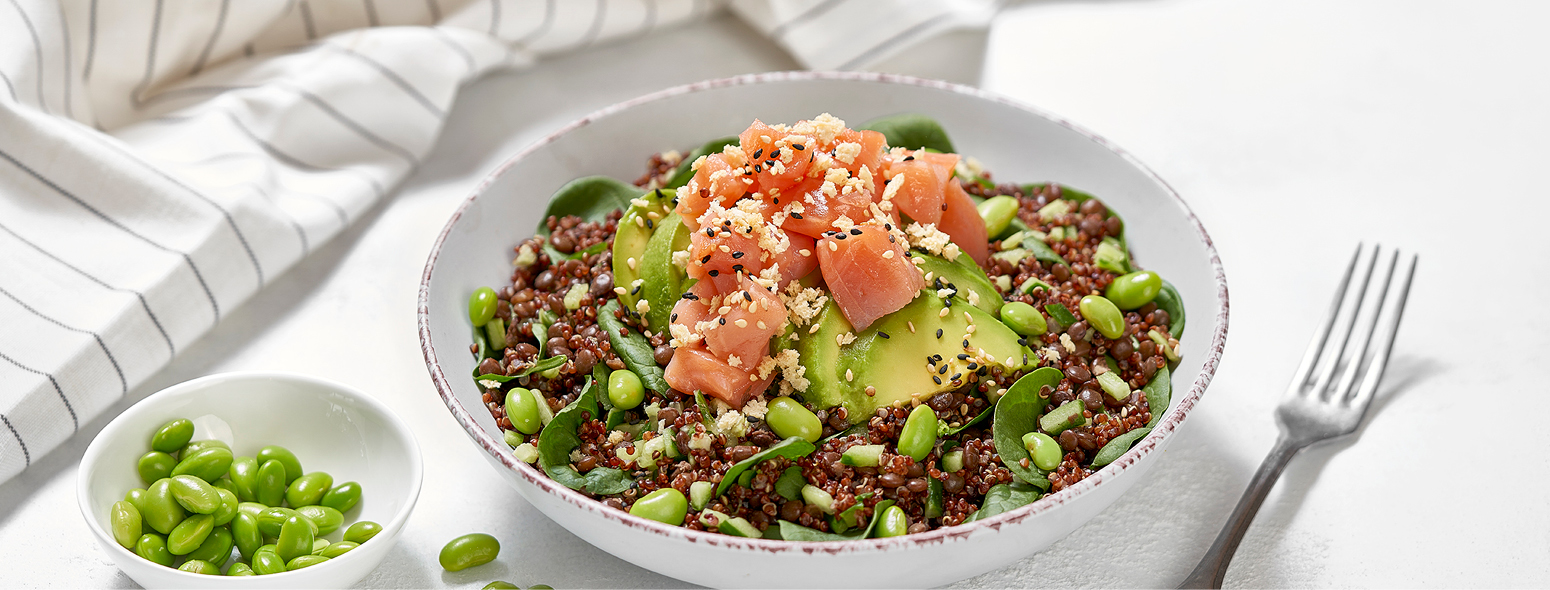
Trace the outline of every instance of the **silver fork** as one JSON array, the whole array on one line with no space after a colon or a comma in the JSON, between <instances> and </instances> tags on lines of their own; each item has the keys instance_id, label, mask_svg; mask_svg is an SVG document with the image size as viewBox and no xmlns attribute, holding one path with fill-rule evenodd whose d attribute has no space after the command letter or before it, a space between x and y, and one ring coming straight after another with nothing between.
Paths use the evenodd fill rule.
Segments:
<instances>
[{"instance_id":1,"label":"silver fork","mask_svg":"<svg viewBox=\"0 0 1550 590\"><path fill-rule=\"evenodd\" d=\"M1220 588L1230 560L1259 508L1292 456L1310 444L1350 434L1356 430L1370 406L1385 369L1401 319L1418 257L1409 255L1393 300L1388 302L1390 287L1400 266L1399 251L1393 251L1383 272L1384 278L1374 297L1368 297L1368 288L1379 267L1379 246L1372 246L1351 304L1346 304L1348 287L1366 248L1359 244L1348 266L1326 318L1320 323L1275 415L1281 433L1275 445L1258 469L1226 524L1202 560L1179 588ZM1369 316L1364 330L1355 330L1359 316ZM1368 353L1375 332L1379 340ZM1359 378L1361 386L1351 391Z\"/></svg>"}]
</instances>

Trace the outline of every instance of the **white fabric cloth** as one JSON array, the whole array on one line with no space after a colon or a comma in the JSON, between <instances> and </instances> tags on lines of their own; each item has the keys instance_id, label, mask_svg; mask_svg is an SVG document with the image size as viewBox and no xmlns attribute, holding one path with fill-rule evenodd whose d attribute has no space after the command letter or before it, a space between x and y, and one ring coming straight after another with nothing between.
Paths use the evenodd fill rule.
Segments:
<instances>
[{"instance_id":1,"label":"white fabric cloth","mask_svg":"<svg viewBox=\"0 0 1550 590\"><path fill-rule=\"evenodd\" d=\"M0 0L0 472L0 482L14 476L148 377L259 289L360 217L411 174L431 149L461 85L497 68L529 66L541 57L666 28L720 9L710 0ZM909 44L952 28L988 24L994 0L732 0L732 10L812 68L863 68Z\"/></svg>"}]
</instances>

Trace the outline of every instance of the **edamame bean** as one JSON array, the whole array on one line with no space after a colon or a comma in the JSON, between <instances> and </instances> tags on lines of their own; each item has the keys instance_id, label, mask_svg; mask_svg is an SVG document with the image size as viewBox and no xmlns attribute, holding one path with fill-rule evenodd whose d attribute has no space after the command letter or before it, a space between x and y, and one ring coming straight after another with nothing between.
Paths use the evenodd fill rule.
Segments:
<instances>
[{"instance_id":1,"label":"edamame bean","mask_svg":"<svg viewBox=\"0 0 1550 590\"><path fill-rule=\"evenodd\" d=\"M264 510L258 517L259 530L265 537L277 537L282 529L284 523L292 517L300 517L308 524L315 535L317 530L316 524L293 509L281 507L271 507Z\"/></svg>"},{"instance_id":2,"label":"edamame bean","mask_svg":"<svg viewBox=\"0 0 1550 590\"><path fill-rule=\"evenodd\" d=\"M172 495L169 478L164 478L152 484L146 491L140 509L143 522L153 530L164 535L169 533L186 518L187 512Z\"/></svg>"},{"instance_id":3,"label":"edamame bean","mask_svg":"<svg viewBox=\"0 0 1550 590\"><path fill-rule=\"evenodd\" d=\"M255 555L264 553L268 553L277 555L275 543L269 543L259 547L255 552Z\"/></svg>"},{"instance_id":4,"label":"edamame bean","mask_svg":"<svg viewBox=\"0 0 1550 590\"><path fill-rule=\"evenodd\" d=\"M278 556L275 552L267 551L260 551L255 553L252 559L252 568L255 573L259 575L265 575L281 573L287 571L286 562Z\"/></svg>"},{"instance_id":5,"label":"edamame bean","mask_svg":"<svg viewBox=\"0 0 1550 590\"><path fill-rule=\"evenodd\" d=\"M296 511L317 525L317 535L326 535L338 529L343 523L344 517L339 511L326 506L316 505L310 505L295 509Z\"/></svg>"},{"instance_id":6,"label":"edamame bean","mask_svg":"<svg viewBox=\"0 0 1550 590\"><path fill-rule=\"evenodd\" d=\"M325 557L336 558L359 546L358 543L342 541L331 544L319 554Z\"/></svg>"},{"instance_id":7,"label":"edamame bean","mask_svg":"<svg viewBox=\"0 0 1550 590\"><path fill-rule=\"evenodd\" d=\"M318 504L322 497L331 489L333 482L332 475L321 471L307 474L292 481L286 491L285 496L287 502L294 508Z\"/></svg>"},{"instance_id":8,"label":"edamame bean","mask_svg":"<svg viewBox=\"0 0 1550 590\"><path fill-rule=\"evenodd\" d=\"M900 432L900 436L897 446L899 453L910 457L917 462L923 461L933 448L937 439L938 425L938 419L934 411L927 405L923 404L913 409Z\"/></svg>"},{"instance_id":9,"label":"edamame bean","mask_svg":"<svg viewBox=\"0 0 1550 590\"><path fill-rule=\"evenodd\" d=\"M125 548L132 550L142 534L142 520L139 510L128 501L119 501L114 503L110 509L110 527L115 541Z\"/></svg>"},{"instance_id":10,"label":"edamame bean","mask_svg":"<svg viewBox=\"0 0 1550 590\"><path fill-rule=\"evenodd\" d=\"M255 495L258 503L268 506L279 505L284 499L284 494L286 490L286 468L281 461L272 459L262 463L258 471L255 486Z\"/></svg>"},{"instance_id":11,"label":"edamame bean","mask_svg":"<svg viewBox=\"0 0 1550 590\"><path fill-rule=\"evenodd\" d=\"M135 553L142 558L166 567L171 567L175 558L167 549L164 536L153 533L147 533L141 535L134 548Z\"/></svg>"},{"instance_id":12,"label":"edamame bean","mask_svg":"<svg viewBox=\"0 0 1550 590\"><path fill-rule=\"evenodd\" d=\"M185 519L168 533L167 544L168 551L175 555L185 555L197 549L209 536L214 528L212 516L205 514L195 514Z\"/></svg>"},{"instance_id":13,"label":"edamame bean","mask_svg":"<svg viewBox=\"0 0 1550 590\"><path fill-rule=\"evenodd\" d=\"M1059 467L1064 453L1055 439L1046 434L1038 432L1031 432L1024 435L1022 439L1024 446L1028 451L1035 466L1042 470L1051 471Z\"/></svg>"},{"instance_id":14,"label":"edamame bean","mask_svg":"<svg viewBox=\"0 0 1550 590\"><path fill-rule=\"evenodd\" d=\"M494 290L488 287L481 287L473 292L470 297L468 311L470 319L474 327L482 327L492 319L497 311L498 303L498 298Z\"/></svg>"},{"instance_id":15,"label":"edamame bean","mask_svg":"<svg viewBox=\"0 0 1550 590\"><path fill-rule=\"evenodd\" d=\"M239 561L232 564L228 569L225 575L228 576L252 576L256 575L252 568L247 564Z\"/></svg>"},{"instance_id":16,"label":"edamame bean","mask_svg":"<svg viewBox=\"0 0 1550 590\"><path fill-rule=\"evenodd\" d=\"M900 536L906 534L910 525L908 517L900 507L892 504L877 518L881 518L874 534L879 538Z\"/></svg>"},{"instance_id":17,"label":"edamame bean","mask_svg":"<svg viewBox=\"0 0 1550 590\"><path fill-rule=\"evenodd\" d=\"M187 572L205 575L220 575L220 571L218 567L206 561L200 560L189 560L179 566L178 570Z\"/></svg>"},{"instance_id":18,"label":"edamame bean","mask_svg":"<svg viewBox=\"0 0 1550 590\"><path fill-rule=\"evenodd\" d=\"M321 555L322 552L327 549L330 543L327 539L315 538L312 545L311 554L314 555Z\"/></svg>"},{"instance_id":19,"label":"edamame bean","mask_svg":"<svg viewBox=\"0 0 1550 590\"><path fill-rule=\"evenodd\" d=\"M176 452L183 448L191 440L195 430L194 424L189 419L175 419L161 426L151 437L150 445L153 450L168 454Z\"/></svg>"},{"instance_id":20,"label":"edamame bean","mask_svg":"<svg viewBox=\"0 0 1550 590\"><path fill-rule=\"evenodd\" d=\"M630 509L630 514L676 526L682 525L688 509L687 500L682 493L673 488L661 488L639 499Z\"/></svg>"},{"instance_id":21,"label":"edamame bean","mask_svg":"<svg viewBox=\"0 0 1550 590\"><path fill-rule=\"evenodd\" d=\"M141 456L138 462L137 470L142 481L148 485L160 479L170 476L178 461L169 454L158 451L151 451Z\"/></svg>"},{"instance_id":22,"label":"edamame bean","mask_svg":"<svg viewBox=\"0 0 1550 590\"><path fill-rule=\"evenodd\" d=\"M321 505L331 508L341 513L347 512L359 502L362 494L362 489L359 483L353 481L337 485L326 494L320 502Z\"/></svg>"},{"instance_id":23,"label":"edamame bean","mask_svg":"<svg viewBox=\"0 0 1550 590\"><path fill-rule=\"evenodd\" d=\"M257 500L256 492L259 464L253 457L237 457L233 462L228 471L228 476L234 485L234 490L241 502L252 502Z\"/></svg>"},{"instance_id":24,"label":"edamame bean","mask_svg":"<svg viewBox=\"0 0 1550 590\"><path fill-rule=\"evenodd\" d=\"M215 488L221 499L222 504L213 514L217 526L225 525L231 522L239 512L239 502L236 495L232 491L222 488Z\"/></svg>"},{"instance_id":25,"label":"edamame bean","mask_svg":"<svg viewBox=\"0 0 1550 590\"><path fill-rule=\"evenodd\" d=\"M247 514L256 519L262 511L268 508L268 506L255 502L245 502L239 502L238 509L239 513Z\"/></svg>"},{"instance_id":26,"label":"edamame bean","mask_svg":"<svg viewBox=\"0 0 1550 590\"><path fill-rule=\"evenodd\" d=\"M979 214L985 222L987 234L990 238L994 239L1006 230L1019 209L1019 202L1013 197L1003 195L990 198L979 204L977 208Z\"/></svg>"},{"instance_id":27,"label":"edamame bean","mask_svg":"<svg viewBox=\"0 0 1550 590\"><path fill-rule=\"evenodd\" d=\"M493 536L482 533L472 533L454 539L446 544L440 552L439 561L443 568L449 571L458 571L490 562L498 555L500 548L498 540Z\"/></svg>"},{"instance_id":28,"label":"edamame bean","mask_svg":"<svg viewBox=\"0 0 1550 590\"><path fill-rule=\"evenodd\" d=\"M182 452L184 456L190 456L206 448L223 448L230 451L229 445L223 441L216 439L203 439L205 440L192 441L184 448Z\"/></svg>"},{"instance_id":29,"label":"edamame bean","mask_svg":"<svg viewBox=\"0 0 1550 590\"><path fill-rule=\"evenodd\" d=\"M769 426L781 438L799 437L815 444L823 434L823 425L814 413L795 400L785 396L775 398L768 403L766 417Z\"/></svg>"},{"instance_id":30,"label":"edamame bean","mask_svg":"<svg viewBox=\"0 0 1550 590\"><path fill-rule=\"evenodd\" d=\"M644 398L644 388L639 376L632 371L625 369L614 371L609 377L608 396L614 406L623 409L632 409L640 405Z\"/></svg>"},{"instance_id":31,"label":"edamame bean","mask_svg":"<svg viewBox=\"0 0 1550 590\"><path fill-rule=\"evenodd\" d=\"M1163 282L1159 274L1152 271L1137 271L1116 278L1105 290L1105 296L1119 308L1123 310L1131 310L1141 307L1154 300L1161 290Z\"/></svg>"},{"instance_id":32,"label":"edamame bean","mask_svg":"<svg viewBox=\"0 0 1550 590\"><path fill-rule=\"evenodd\" d=\"M520 590L520 587L509 582L496 580L489 583L482 588L482 590Z\"/></svg>"},{"instance_id":33,"label":"edamame bean","mask_svg":"<svg viewBox=\"0 0 1550 590\"><path fill-rule=\"evenodd\" d=\"M382 531L381 525L375 522L362 520L350 525L346 530L342 537L344 541L353 542L359 544L363 544L378 534Z\"/></svg>"},{"instance_id":34,"label":"edamame bean","mask_svg":"<svg viewBox=\"0 0 1550 590\"><path fill-rule=\"evenodd\" d=\"M263 545L263 537L259 531L256 518L246 513L239 513L233 520L230 526L235 547L237 548L243 559L251 560L258 548Z\"/></svg>"},{"instance_id":35,"label":"edamame bean","mask_svg":"<svg viewBox=\"0 0 1550 590\"><path fill-rule=\"evenodd\" d=\"M229 477L230 476L223 476L210 484L218 489L222 489L232 493L234 499L236 496L236 489L235 485Z\"/></svg>"},{"instance_id":36,"label":"edamame bean","mask_svg":"<svg viewBox=\"0 0 1550 590\"><path fill-rule=\"evenodd\" d=\"M1047 323L1043 315L1034 306L1021 302L1011 302L1003 305L999 313L1001 321L1019 335L1028 336L1043 335L1047 330Z\"/></svg>"},{"instance_id":37,"label":"edamame bean","mask_svg":"<svg viewBox=\"0 0 1550 590\"><path fill-rule=\"evenodd\" d=\"M191 560L200 560L219 565L224 564L228 559L234 546L233 536L228 527L216 527L200 545L185 557Z\"/></svg>"},{"instance_id":38,"label":"edamame bean","mask_svg":"<svg viewBox=\"0 0 1550 590\"><path fill-rule=\"evenodd\" d=\"M217 447L209 447L192 454L186 454L172 471L173 476L188 474L193 475L208 482L214 482L227 473L234 460L232 453L228 449Z\"/></svg>"},{"instance_id":39,"label":"edamame bean","mask_svg":"<svg viewBox=\"0 0 1550 590\"><path fill-rule=\"evenodd\" d=\"M329 558L310 554L297 557L289 561L286 566L287 571L293 571L320 564L329 561Z\"/></svg>"},{"instance_id":40,"label":"edamame bean","mask_svg":"<svg viewBox=\"0 0 1550 590\"><path fill-rule=\"evenodd\" d=\"M170 491L179 504L189 511L200 514L214 514L222 505L222 499L217 489L205 481L192 475L175 475L170 480Z\"/></svg>"},{"instance_id":41,"label":"edamame bean","mask_svg":"<svg viewBox=\"0 0 1550 590\"><path fill-rule=\"evenodd\" d=\"M1086 320L1106 338L1115 339L1125 335L1127 325L1123 315L1113 302L1101 296L1093 295L1086 295L1081 300L1079 306L1082 317Z\"/></svg>"},{"instance_id":42,"label":"edamame bean","mask_svg":"<svg viewBox=\"0 0 1550 590\"><path fill-rule=\"evenodd\" d=\"M506 393L505 407L507 416L513 426L516 430L525 434L535 434L542 428L541 415L537 405L540 401L535 393L527 389L519 387L514 387ZM614 379L610 378L610 400L612 400L612 388L611 383Z\"/></svg>"},{"instance_id":43,"label":"edamame bean","mask_svg":"<svg viewBox=\"0 0 1550 590\"><path fill-rule=\"evenodd\" d=\"M289 517L283 524L276 545L276 553L288 563L295 558L306 555L310 555L313 548L314 532L310 524L301 515Z\"/></svg>"},{"instance_id":44,"label":"edamame bean","mask_svg":"<svg viewBox=\"0 0 1550 590\"><path fill-rule=\"evenodd\" d=\"M256 460L261 466L269 460L276 460L281 462L285 469L285 478L284 482L287 486L296 479L304 474L300 462L292 452L278 445L269 445L260 449L256 456Z\"/></svg>"},{"instance_id":45,"label":"edamame bean","mask_svg":"<svg viewBox=\"0 0 1550 590\"><path fill-rule=\"evenodd\" d=\"M145 496L146 490L142 488L134 488L125 493L124 500L133 505L137 510L141 510L141 502L143 502Z\"/></svg>"}]
</instances>

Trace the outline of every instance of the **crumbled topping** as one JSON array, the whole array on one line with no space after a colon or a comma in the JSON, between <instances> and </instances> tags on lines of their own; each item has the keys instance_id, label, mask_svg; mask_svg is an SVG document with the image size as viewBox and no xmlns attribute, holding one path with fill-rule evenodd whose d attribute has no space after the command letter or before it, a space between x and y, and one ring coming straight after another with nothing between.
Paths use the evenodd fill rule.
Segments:
<instances>
[{"instance_id":1,"label":"crumbled topping","mask_svg":"<svg viewBox=\"0 0 1550 590\"><path fill-rule=\"evenodd\" d=\"M736 355L728 355L727 362L729 366L736 368L742 366L742 362L740 358Z\"/></svg>"},{"instance_id":2,"label":"crumbled topping","mask_svg":"<svg viewBox=\"0 0 1550 590\"><path fill-rule=\"evenodd\" d=\"M832 227L840 231L848 231L856 225L856 223L846 215L841 215L832 222Z\"/></svg>"},{"instance_id":3,"label":"crumbled topping","mask_svg":"<svg viewBox=\"0 0 1550 590\"><path fill-rule=\"evenodd\" d=\"M690 261L690 253L686 250L680 250L674 252L672 256L672 264L682 269L686 269Z\"/></svg>"},{"instance_id":4,"label":"crumbled topping","mask_svg":"<svg viewBox=\"0 0 1550 590\"><path fill-rule=\"evenodd\" d=\"M715 422L715 427L718 432L730 438L741 438L747 434L749 427L749 423L742 413L736 410L730 410L719 415Z\"/></svg>"},{"instance_id":5,"label":"crumbled topping","mask_svg":"<svg viewBox=\"0 0 1550 590\"><path fill-rule=\"evenodd\" d=\"M810 120L801 121L790 127L792 133L815 137L821 145L831 145L837 135L846 130L846 126L844 121L835 117L828 113L824 113Z\"/></svg>"},{"instance_id":6,"label":"crumbled topping","mask_svg":"<svg viewBox=\"0 0 1550 590\"><path fill-rule=\"evenodd\" d=\"M726 163L734 169L738 169L748 164L747 154L737 144L730 144L723 147L722 154L725 159Z\"/></svg>"},{"instance_id":7,"label":"crumbled topping","mask_svg":"<svg viewBox=\"0 0 1550 590\"><path fill-rule=\"evenodd\" d=\"M784 349L773 358L780 369L784 378L781 391L786 392L792 389L805 392L811 383L805 376L806 367L801 365L799 354L795 349Z\"/></svg>"},{"instance_id":8,"label":"crumbled topping","mask_svg":"<svg viewBox=\"0 0 1550 590\"><path fill-rule=\"evenodd\" d=\"M836 146L834 150L835 159L845 164L853 164L856 158L860 153L861 149L861 145L854 142L845 142Z\"/></svg>"},{"instance_id":9,"label":"crumbled topping","mask_svg":"<svg viewBox=\"0 0 1550 590\"><path fill-rule=\"evenodd\" d=\"M767 412L767 403L761 396L748 401L742 409L742 413L747 416L757 419L764 419Z\"/></svg>"},{"instance_id":10,"label":"crumbled topping","mask_svg":"<svg viewBox=\"0 0 1550 590\"><path fill-rule=\"evenodd\" d=\"M609 444L617 445L628 437L627 433L619 430L613 430L608 433L607 440Z\"/></svg>"},{"instance_id":11,"label":"crumbled topping","mask_svg":"<svg viewBox=\"0 0 1550 590\"><path fill-rule=\"evenodd\" d=\"M836 336L837 343L842 346L852 343L856 338L854 334L850 332L845 333Z\"/></svg>"},{"instance_id":12,"label":"crumbled topping","mask_svg":"<svg viewBox=\"0 0 1550 590\"><path fill-rule=\"evenodd\" d=\"M1060 336L1060 342L1063 348L1069 353L1075 354L1076 348L1072 339L1069 334L1062 333Z\"/></svg>"},{"instance_id":13,"label":"crumbled topping","mask_svg":"<svg viewBox=\"0 0 1550 590\"><path fill-rule=\"evenodd\" d=\"M788 284L781 298L787 309L790 321L797 326L801 326L814 319L829 299L821 289L811 287L803 288L797 281Z\"/></svg>"},{"instance_id":14,"label":"crumbled topping","mask_svg":"<svg viewBox=\"0 0 1550 590\"><path fill-rule=\"evenodd\" d=\"M941 231L933 224L927 224L923 225L917 222L912 222L906 230L910 245L921 248L932 254L941 255L950 243L950 237Z\"/></svg>"}]
</instances>

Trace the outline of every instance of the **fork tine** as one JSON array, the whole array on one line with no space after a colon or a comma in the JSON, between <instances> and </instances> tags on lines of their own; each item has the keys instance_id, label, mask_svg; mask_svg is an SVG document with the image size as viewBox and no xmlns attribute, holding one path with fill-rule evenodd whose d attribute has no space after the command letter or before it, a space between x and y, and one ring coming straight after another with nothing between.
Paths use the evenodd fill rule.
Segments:
<instances>
[{"instance_id":1,"label":"fork tine","mask_svg":"<svg viewBox=\"0 0 1550 590\"><path fill-rule=\"evenodd\" d=\"M1352 406L1364 413L1372 400L1384 373L1403 314L1415 270L1418 263L1418 255L1411 255L1404 276L1393 305L1388 308L1387 324L1382 332L1372 359L1360 386L1351 401Z\"/></svg>"},{"instance_id":2,"label":"fork tine","mask_svg":"<svg viewBox=\"0 0 1550 590\"><path fill-rule=\"evenodd\" d=\"M1349 337L1356 340L1355 347L1337 385L1330 396L1330 400L1341 401L1346 399L1356 381L1358 374L1366 364L1365 359L1372 337L1375 332L1384 311L1386 299L1398 262L1399 251L1395 249L1390 256L1381 285L1373 301L1376 305L1364 330L1353 334ZM1360 306L1357 311L1362 311Z\"/></svg>"},{"instance_id":3,"label":"fork tine","mask_svg":"<svg viewBox=\"0 0 1550 590\"><path fill-rule=\"evenodd\" d=\"M1324 355L1320 360L1322 367L1318 372L1314 386L1310 393L1321 400L1328 400L1328 388L1335 375L1348 344L1356 321L1361 312L1367 290L1377 263L1377 256L1382 246L1375 243L1368 261L1361 271L1361 281L1353 299L1353 305L1347 320L1336 324L1337 333L1328 336L1335 345L1332 354Z\"/></svg>"},{"instance_id":4,"label":"fork tine","mask_svg":"<svg viewBox=\"0 0 1550 590\"><path fill-rule=\"evenodd\" d=\"M1288 387L1288 395L1298 395L1306 384L1326 342L1328 334L1336 319L1341 308L1344 297L1363 249L1363 244L1359 243L1350 260L1324 320L1316 328L1303 357Z\"/></svg>"}]
</instances>

